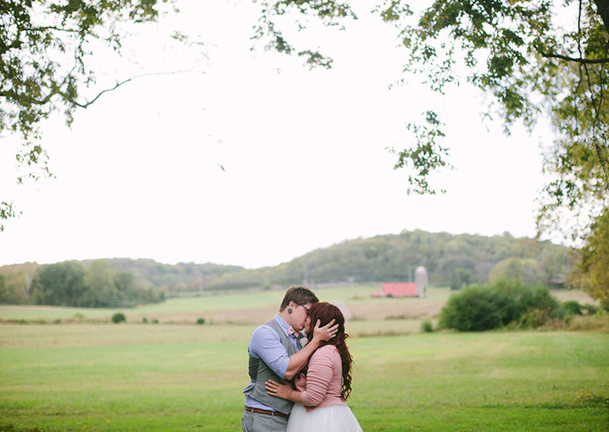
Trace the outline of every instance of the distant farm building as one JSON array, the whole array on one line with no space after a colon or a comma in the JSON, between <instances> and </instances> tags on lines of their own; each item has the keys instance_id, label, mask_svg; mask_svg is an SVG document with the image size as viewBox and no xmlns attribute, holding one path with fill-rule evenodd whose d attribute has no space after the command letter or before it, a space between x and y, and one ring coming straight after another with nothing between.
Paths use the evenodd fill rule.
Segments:
<instances>
[{"instance_id":1,"label":"distant farm building","mask_svg":"<svg viewBox=\"0 0 609 432\"><path fill-rule=\"evenodd\" d=\"M382 283L382 291L376 291L371 293L372 297L417 297L416 284L412 282L408 282L406 283Z\"/></svg>"},{"instance_id":2,"label":"distant farm building","mask_svg":"<svg viewBox=\"0 0 609 432\"><path fill-rule=\"evenodd\" d=\"M371 292L371 297L425 297L425 293L428 283L428 276L425 267L419 266L415 272L415 282L387 283L382 283L382 291L377 291Z\"/></svg>"}]
</instances>

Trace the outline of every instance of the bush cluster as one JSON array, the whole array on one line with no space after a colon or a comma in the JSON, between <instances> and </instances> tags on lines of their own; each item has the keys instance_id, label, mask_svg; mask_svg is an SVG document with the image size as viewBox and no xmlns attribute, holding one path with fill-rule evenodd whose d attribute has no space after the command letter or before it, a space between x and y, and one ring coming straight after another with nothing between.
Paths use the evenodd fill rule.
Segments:
<instances>
[{"instance_id":1,"label":"bush cluster","mask_svg":"<svg viewBox=\"0 0 609 432\"><path fill-rule=\"evenodd\" d=\"M582 305L578 302L574 300L570 300L562 303L561 307L564 311L565 317L571 317L579 315L594 315L601 309L594 305L590 304L586 304Z\"/></svg>"},{"instance_id":2,"label":"bush cluster","mask_svg":"<svg viewBox=\"0 0 609 432\"><path fill-rule=\"evenodd\" d=\"M439 328L454 329L458 331L484 331L512 325L523 327L534 328L544 324L547 320L562 317L563 312L558 301L550 293L548 288L541 286L532 287L515 280L500 280L488 286L473 286L451 296L441 311Z\"/></svg>"},{"instance_id":3,"label":"bush cluster","mask_svg":"<svg viewBox=\"0 0 609 432\"><path fill-rule=\"evenodd\" d=\"M126 318L123 312L118 312L112 315L112 322L117 324L122 322L126 322Z\"/></svg>"}]
</instances>

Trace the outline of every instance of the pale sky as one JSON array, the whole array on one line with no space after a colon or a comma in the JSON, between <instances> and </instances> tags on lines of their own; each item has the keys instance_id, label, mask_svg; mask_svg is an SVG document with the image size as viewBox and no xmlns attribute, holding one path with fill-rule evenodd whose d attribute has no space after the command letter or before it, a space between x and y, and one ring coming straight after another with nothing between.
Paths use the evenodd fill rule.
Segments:
<instances>
[{"instance_id":1,"label":"pale sky","mask_svg":"<svg viewBox=\"0 0 609 432\"><path fill-rule=\"evenodd\" d=\"M542 183L539 135L528 136L517 128L509 138L501 133L501 124L482 123L482 96L467 85L453 90L443 99L414 83L387 88L399 79L405 53L397 48L394 31L364 14L344 32L321 32L306 36L311 44L319 44L334 56L334 69L310 71L297 59L250 49L257 5L246 2L237 6L219 0L181 1L181 15L152 28L148 34L125 42L125 58L121 63L109 55L98 54L97 90L112 86L118 81L143 73L188 72L139 78L103 96L88 109L77 111L71 131L59 116L43 126L43 141L55 179L15 186L15 137L4 137L0 149L0 199L13 201L23 215L7 222L0 236L0 265L34 261L41 263L116 257L150 258L163 263L192 262L240 265L250 268L272 266L345 240L419 229L433 232L466 233L491 236L508 231L516 237L535 235L535 198ZM385 149L407 144L406 122L419 120L421 111L435 107L444 118L454 169L434 178L437 185L447 188L447 194L423 197L407 195L406 172L392 170L396 158ZM178 48L166 36L177 27L207 43Z\"/></svg>"}]
</instances>

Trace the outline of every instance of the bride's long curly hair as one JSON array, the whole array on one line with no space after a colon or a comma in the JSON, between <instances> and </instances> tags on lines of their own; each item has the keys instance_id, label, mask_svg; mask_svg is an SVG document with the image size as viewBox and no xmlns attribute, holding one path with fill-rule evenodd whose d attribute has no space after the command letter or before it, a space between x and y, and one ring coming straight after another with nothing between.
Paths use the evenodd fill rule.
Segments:
<instances>
[{"instance_id":1,"label":"bride's long curly hair","mask_svg":"<svg viewBox=\"0 0 609 432\"><path fill-rule=\"evenodd\" d=\"M330 340L321 342L320 347L327 345L335 345L341 357L342 369L342 381L341 398L346 401L351 392L351 383L352 379L351 374L353 359L346 344L346 340L349 336L345 331L345 319L340 309L336 306L327 302L318 302L311 305L309 312L309 316L311 324L307 336L308 340L313 340L313 330L317 321L320 320L320 327L326 325L333 319L339 326L336 336ZM306 374L306 368L303 372Z\"/></svg>"}]
</instances>

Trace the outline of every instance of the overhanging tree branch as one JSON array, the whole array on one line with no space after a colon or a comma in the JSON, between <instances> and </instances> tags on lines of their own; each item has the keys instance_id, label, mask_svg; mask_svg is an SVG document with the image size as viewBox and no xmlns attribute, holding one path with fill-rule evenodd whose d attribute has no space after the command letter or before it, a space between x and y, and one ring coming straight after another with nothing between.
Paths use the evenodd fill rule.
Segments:
<instances>
[{"instance_id":1,"label":"overhanging tree branch","mask_svg":"<svg viewBox=\"0 0 609 432\"><path fill-rule=\"evenodd\" d=\"M184 73L190 73L194 71L190 70L185 70L183 71L162 72L152 73L147 73L134 76L127 79L121 82L117 82L114 87L103 90L99 93L90 101L82 103L78 102L74 100L70 99L71 103L81 108L87 108L94 103L104 94L115 90L121 86L134 80L145 77L154 76L172 75ZM206 73L200 71L197 73Z\"/></svg>"},{"instance_id":2,"label":"overhanging tree branch","mask_svg":"<svg viewBox=\"0 0 609 432\"><path fill-rule=\"evenodd\" d=\"M42 166L41 170L47 175L51 175L46 164L47 156L41 145L36 143L41 137L40 124L61 108L65 111L67 126L73 121L72 113L79 107L84 109L99 99L103 94L113 90L137 78L149 75L162 75L180 73L183 71L166 73L144 74L117 83L114 87L102 91L91 101L79 101L79 89L95 81L93 71L89 69L88 62L93 53L88 51L91 40L100 40L120 53L120 42L127 33L123 25L143 24L157 21L160 13L169 6L177 13L176 0L156 0L76 1L62 2L46 0L27 1L17 0L0 0L0 134L6 131L20 134L23 142L21 150L17 152L16 158L19 166L26 164L31 167ZM0 232L3 228L2 221L16 217L13 205L0 200ZM72 53L76 64L70 71L64 71L64 61ZM38 179L39 175L30 173L28 177ZM23 177L19 176L16 181L21 184Z\"/></svg>"},{"instance_id":3,"label":"overhanging tree branch","mask_svg":"<svg viewBox=\"0 0 609 432\"><path fill-rule=\"evenodd\" d=\"M581 64L600 64L609 63L609 58L598 59L594 59L576 58L564 55L552 53L540 52L540 55L545 58L555 58L564 60Z\"/></svg>"}]
</instances>

